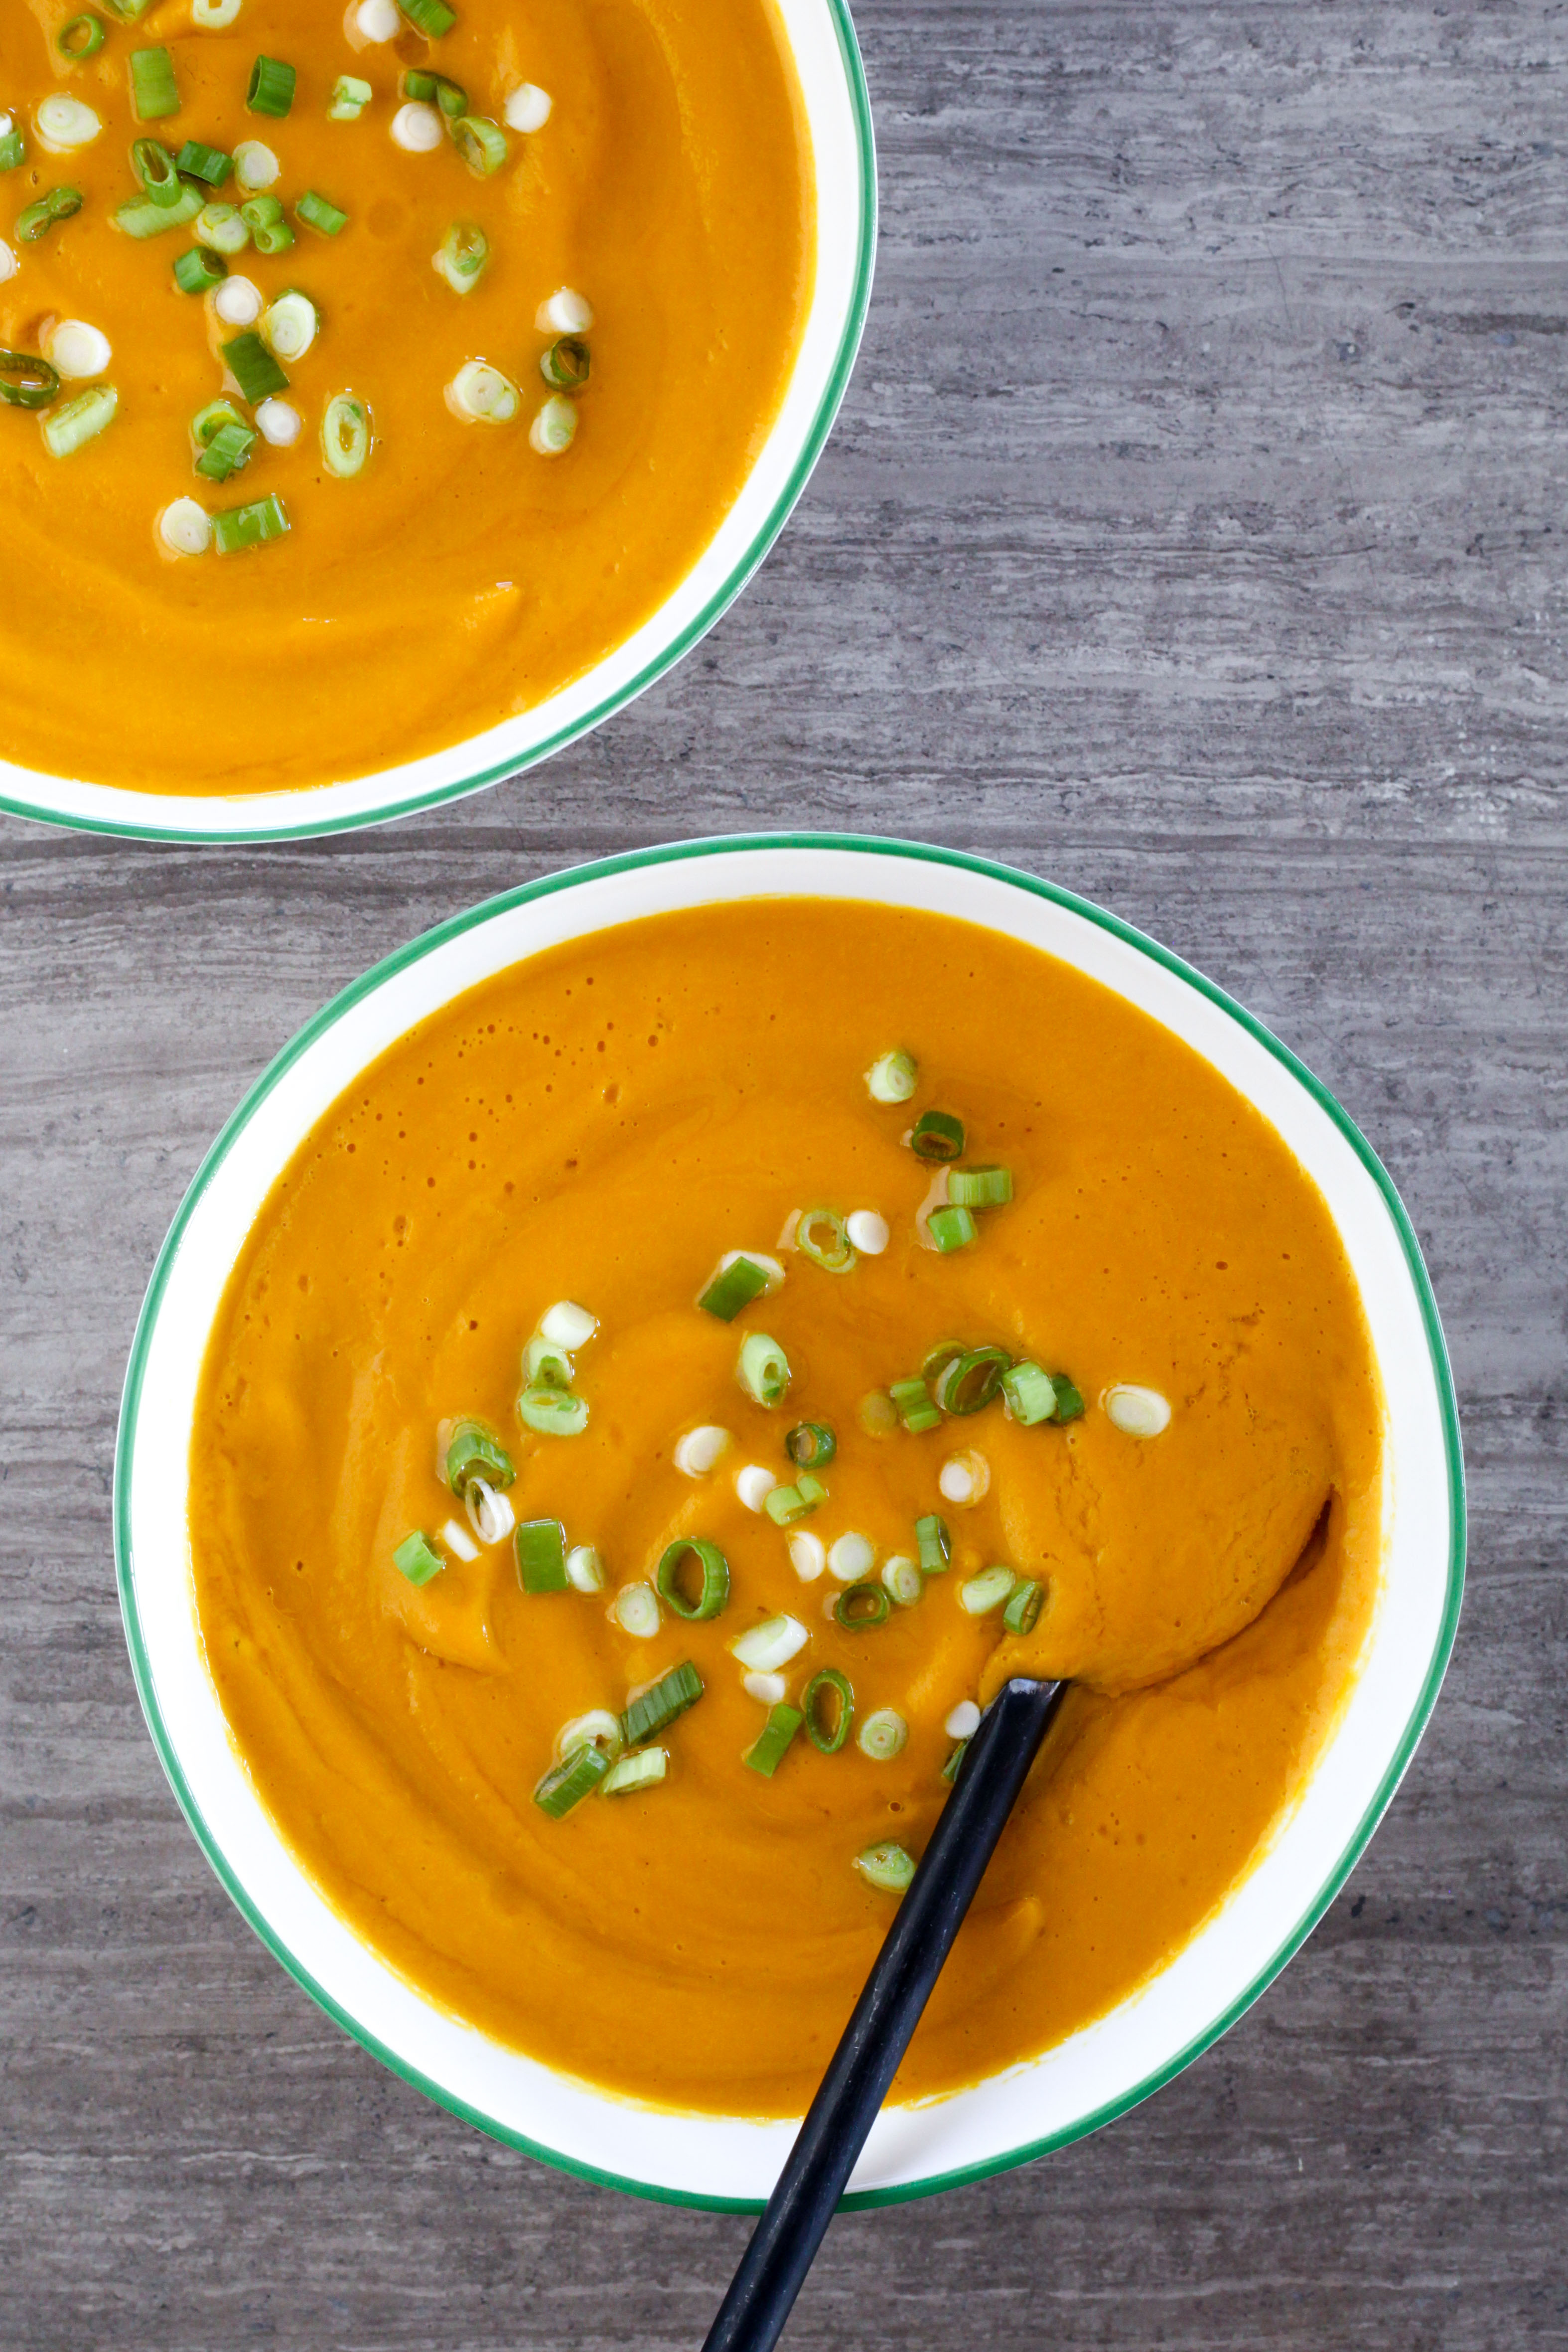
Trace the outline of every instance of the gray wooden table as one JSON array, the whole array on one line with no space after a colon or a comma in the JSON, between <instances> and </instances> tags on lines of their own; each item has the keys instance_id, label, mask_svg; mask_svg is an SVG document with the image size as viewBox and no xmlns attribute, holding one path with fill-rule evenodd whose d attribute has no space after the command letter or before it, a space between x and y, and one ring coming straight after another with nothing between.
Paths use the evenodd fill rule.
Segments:
<instances>
[{"instance_id":1,"label":"gray wooden table","mask_svg":"<svg viewBox=\"0 0 1568 2352\"><path fill-rule=\"evenodd\" d=\"M786 540L742 604L673 680L545 772L426 821L319 846L184 855L0 824L0 2342L11 2352L187 2352L187 2347L685 2348L698 2344L746 2225L628 2202L552 2175L448 2120L345 2041L272 1964L215 1887L175 1811L138 1717L113 1598L108 1497L117 1391L155 1247L212 1132L295 1025L376 955L490 890L580 857L676 834L801 823L922 834L1017 861L1111 903L1239 992L1334 1087L1393 1169L1429 1253L1462 1391L1473 1502L1470 1592L1445 1698L1403 1792L1354 1882L1282 1980L1215 2052L1142 2110L1087 2144L983 2187L836 2225L789 2338L800 2347L1453 2347L1568 2345L1563 1498L1565 894L1568 25L1558 6L1258 0L865 0L859 14L882 141L884 237L869 341L838 435Z\"/></svg>"}]
</instances>

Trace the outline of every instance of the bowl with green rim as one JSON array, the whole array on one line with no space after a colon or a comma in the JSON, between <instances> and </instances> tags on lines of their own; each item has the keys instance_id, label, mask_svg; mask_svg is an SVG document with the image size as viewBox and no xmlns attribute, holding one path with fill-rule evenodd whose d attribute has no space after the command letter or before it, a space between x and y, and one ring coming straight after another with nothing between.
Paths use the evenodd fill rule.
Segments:
<instances>
[{"instance_id":1,"label":"bowl with green rim","mask_svg":"<svg viewBox=\"0 0 1568 2352\"><path fill-rule=\"evenodd\" d=\"M741 593L776 541L821 455L847 389L868 310L875 252L877 213L875 155L869 99L847 0L774 0L798 74L816 181L817 244L814 289L800 346L782 403L737 498L689 574L634 633L573 682L525 712L444 751L361 776L273 793L193 795L131 790L35 772L0 758L0 808L50 823L140 838L235 843L324 835L409 815L482 790L532 768L612 717L685 656Z\"/></svg>"}]
</instances>

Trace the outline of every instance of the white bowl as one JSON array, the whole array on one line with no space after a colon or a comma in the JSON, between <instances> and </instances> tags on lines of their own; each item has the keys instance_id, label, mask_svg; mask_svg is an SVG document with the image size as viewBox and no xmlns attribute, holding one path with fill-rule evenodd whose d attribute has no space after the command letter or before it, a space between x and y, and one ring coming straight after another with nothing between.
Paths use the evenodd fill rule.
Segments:
<instances>
[{"instance_id":1,"label":"white bowl","mask_svg":"<svg viewBox=\"0 0 1568 2352\"><path fill-rule=\"evenodd\" d=\"M1061 957L1153 1015L1208 1059L1273 1123L1325 1195L1358 1280L1387 1398L1386 1575L1364 1671L1299 1805L1250 1874L1181 1955L1140 1993L1042 2057L956 2095L882 2116L853 2176L852 2203L897 2199L994 2172L1089 2132L1169 2080L1241 2014L1304 1939L1346 1877L1405 1770L1435 1700L1457 1626L1464 1560L1462 1468L1455 1402L1437 1309L1412 1229L1387 1176L1346 1115L1286 1049L1211 983L1153 942L1093 906L1028 876L946 851L882 840L785 835L691 843L634 854L529 884L444 925L383 962L318 1015L255 1085L201 1168L157 1263L129 1367L117 1455L114 1529L123 1612L139 1689L156 1745L187 1817L220 1879L273 1953L338 2021L401 2074L488 2132L575 2172L660 2198L742 2207L765 2199L793 2133L789 2124L655 2113L565 2078L443 2014L360 1942L313 1889L269 1822L231 1743L198 1641L185 1526L188 1447L203 1353L222 1287L271 1184L308 1129L361 1070L418 1020L497 971L551 945L654 912L725 901L800 894L925 908L980 923Z\"/></svg>"},{"instance_id":2,"label":"white bowl","mask_svg":"<svg viewBox=\"0 0 1568 2352\"><path fill-rule=\"evenodd\" d=\"M846 0L777 0L803 92L817 183L818 249L815 289L800 353L775 424L735 505L685 580L632 636L580 678L531 709L450 749L357 778L270 794L186 795L112 787L34 772L0 759L0 809L67 825L144 838L245 842L326 835L401 816L484 789L542 761L614 714L686 655L740 593L772 547L815 466L846 391L868 310L876 239L875 157L869 99Z\"/></svg>"}]
</instances>

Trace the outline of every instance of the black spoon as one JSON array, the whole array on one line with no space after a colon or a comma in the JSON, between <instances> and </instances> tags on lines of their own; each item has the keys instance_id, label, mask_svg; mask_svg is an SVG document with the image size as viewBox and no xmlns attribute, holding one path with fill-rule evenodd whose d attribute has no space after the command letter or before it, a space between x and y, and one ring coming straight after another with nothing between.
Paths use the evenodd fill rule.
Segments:
<instances>
[{"instance_id":1,"label":"black spoon","mask_svg":"<svg viewBox=\"0 0 1568 2352\"><path fill-rule=\"evenodd\" d=\"M955 1785L706 2343L703 2352L770 2352L784 2326L1067 1685L1019 1678L1007 1683L988 1707L963 1758Z\"/></svg>"}]
</instances>

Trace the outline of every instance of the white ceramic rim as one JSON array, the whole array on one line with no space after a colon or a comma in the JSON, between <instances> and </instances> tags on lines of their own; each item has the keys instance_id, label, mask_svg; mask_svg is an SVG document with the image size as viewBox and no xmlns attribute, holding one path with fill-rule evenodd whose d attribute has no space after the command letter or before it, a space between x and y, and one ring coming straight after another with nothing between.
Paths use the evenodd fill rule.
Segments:
<instances>
[{"instance_id":1,"label":"white ceramic rim","mask_svg":"<svg viewBox=\"0 0 1568 2352\"><path fill-rule=\"evenodd\" d=\"M184 1523L189 1435L204 1344L223 1285L276 1173L356 1072L436 1006L529 953L646 914L706 903L802 895L919 907L981 923L1063 957L1183 1035L1270 1118L1325 1193L1358 1279L1388 1398L1385 1586L1361 1679L1301 1801L1244 1883L1171 1966L1110 2014L1040 2058L940 2101L883 2112L856 2169L847 2205L885 2203L984 2177L1083 2136L1166 2083L1240 2016L1306 1937L1351 1871L1409 1760L1435 1701L1456 1630L1463 1579L1464 1490L1457 1409L1437 1311L1413 1230L1387 1175L1344 1111L1265 1027L1178 958L1100 908L1035 877L945 849L857 836L774 835L682 843L579 867L505 894L417 939L353 984L306 1026L250 1090L199 1170L160 1255L132 1346L117 1449L114 1519L119 1588L136 1682L152 1736L180 1803L219 1879L276 1957L343 2027L405 2079L486 2132L577 2175L670 2201L750 2210L766 2199L793 2134L790 2123L659 2113L557 2074L441 2012L363 1946L312 1888L265 1813L231 1740L200 1648Z\"/></svg>"},{"instance_id":2,"label":"white ceramic rim","mask_svg":"<svg viewBox=\"0 0 1568 2352\"><path fill-rule=\"evenodd\" d=\"M877 227L875 152L869 98L847 0L775 0L799 72L817 176L818 276L801 346L779 413L741 493L694 568L644 625L589 672L533 709L450 749L353 779L270 794L172 795L50 776L0 760L0 809L56 824L141 839L238 843L322 836L408 815L482 790L535 766L612 716L683 659L737 598L775 543L819 458L847 388L869 309Z\"/></svg>"}]
</instances>

